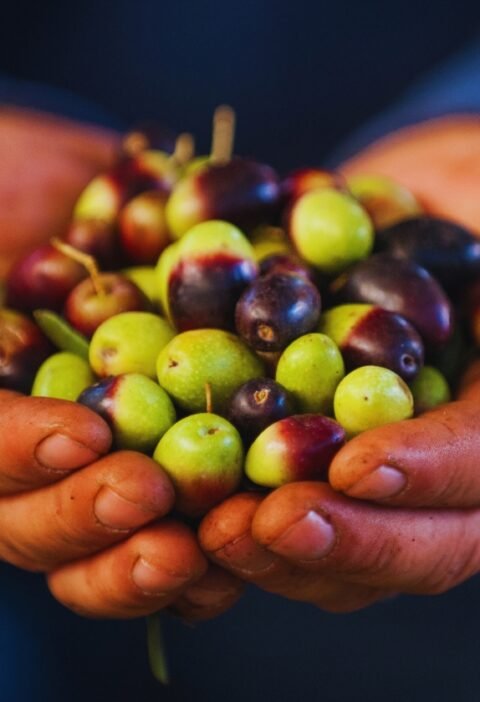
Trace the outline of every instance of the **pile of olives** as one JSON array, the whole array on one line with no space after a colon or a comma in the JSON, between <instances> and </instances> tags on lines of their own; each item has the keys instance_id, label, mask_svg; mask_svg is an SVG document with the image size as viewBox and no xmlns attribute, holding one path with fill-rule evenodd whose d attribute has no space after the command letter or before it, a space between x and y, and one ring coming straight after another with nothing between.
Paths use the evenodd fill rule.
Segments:
<instances>
[{"instance_id":1,"label":"pile of olives","mask_svg":"<svg viewBox=\"0 0 480 702\"><path fill-rule=\"evenodd\" d=\"M326 480L331 459L349 438L382 424L406 420L449 400L460 374L480 339L480 241L458 224L429 216L411 192L386 178L367 174L346 180L339 174L315 168L300 169L281 179L270 166L232 155L234 114L229 108L219 108L215 115L211 154L194 158L191 137L180 135L173 153L156 149L146 133L129 136L115 166L89 183L76 204L68 231L20 259L8 275L4 307L0 309L0 386L40 396L80 402L104 417L112 429L115 449L132 449L151 455L170 476L177 492L177 510L189 517L198 517L238 489L273 488L293 480Z\"/></svg>"}]
</instances>

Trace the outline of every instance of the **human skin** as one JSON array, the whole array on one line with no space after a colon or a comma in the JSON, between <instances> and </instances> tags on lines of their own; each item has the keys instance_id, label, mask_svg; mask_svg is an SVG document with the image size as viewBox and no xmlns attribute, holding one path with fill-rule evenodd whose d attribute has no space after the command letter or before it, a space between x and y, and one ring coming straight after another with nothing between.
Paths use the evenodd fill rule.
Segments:
<instances>
[{"instance_id":1,"label":"human skin","mask_svg":"<svg viewBox=\"0 0 480 702\"><path fill-rule=\"evenodd\" d=\"M218 614L240 597L242 582L208 563L199 546L194 532L168 516L174 501L173 486L155 462L143 455L125 451L107 455L111 441L110 430L100 417L81 405L56 400L26 397L0 390L0 559L24 569L45 573L51 592L61 603L86 616L124 618L140 616L170 606L187 619L204 619ZM109 166L117 156L120 139L117 134L50 116L11 109L0 109L0 279L20 254L63 232L78 194L94 175Z\"/></svg>"},{"instance_id":2,"label":"human skin","mask_svg":"<svg viewBox=\"0 0 480 702\"><path fill-rule=\"evenodd\" d=\"M445 592L480 571L480 475L477 470L480 453L480 363L468 370L457 401L410 421L368 431L347 444L334 458L327 483L293 483L275 490L266 497L249 493L235 495L209 513L199 528L200 543L212 561L241 578L268 590L292 599L306 601L332 612L346 612L360 609L395 593L434 594ZM341 168L344 173L380 173L394 178L417 194L429 212L459 220L480 234L480 117L450 117L403 130L373 145Z\"/></svg>"},{"instance_id":3,"label":"human skin","mask_svg":"<svg viewBox=\"0 0 480 702\"><path fill-rule=\"evenodd\" d=\"M384 428L360 436L337 455L331 473L333 488L321 483L296 483L275 490L266 498L252 493L235 495L205 517L198 533L204 552L219 568L208 566L193 532L163 516L169 512L173 499L167 479L142 455L121 452L102 459L109 446L109 431L96 415L70 404L0 393L1 460L0 471L0 516L9 526L8 540L0 527L0 557L23 568L46 571L52 593L68 607L90 616L135 617L171 604L185 618L205 619L227 609L241 593L240 579L293 599L307 601L330 611L349 611L366 606L394 592L434 593L446 590L479 570L480 550L476 537L480 522L480 480L476 483L474 466L479 442L477 417L480 412L480 383L473 382L465 392L465 401L448 407L448 417L426 416L420 431L413 421L400 433ZM345 171L383 171L415 189L419 160L424 158L421 196L432 212L469 214L467 224L480 220L478 154L480 147L480 120L463 119L438 122L383 141L381 146L346 165ZM367 452L370 470L385 462L384 447L396 441L395 466L401 468L409 486L394 497L380 499L381 477L373 480L369 494L352 493L353 478L358 478ZM26 247L48 237L58 223L56 207L52 205L49 216L21 215L26 200L17 196L18 215L4 221L11 242L19 235ZM38 446L54 429L88 446L87 450L57 442L47 459L55 458L54 471L38 466ZM127 506L117 500L110 514L116 521L113 529L93 514L100 491L114 487L128 502ZM132 580L133 568L140 558L155 568L142 570L155 592L149 594ZM470 196L466 202L464 189L449 187L458 171L469 172L468 153L471 157L471 178L462 179ZM399 477L384 469L382 479L398 490ZM0 112L0 162L5 121ZM0 175L0 193L13 186ZM46 192L59 198L54 179ZM49 135L55 148L59 124ZM85 179L108 163L103 158ZM68 195L73 203L81 183ZM37 118L25 123L31 130ZM65 159L61 168L56 177L61 180ZM465 147L466 131L470 150ZM427 508L416 512L420 503ZM33 506L37 517L32 524ZM22 442L10 438L21 435Z\"/></svg>"}]
</instances>

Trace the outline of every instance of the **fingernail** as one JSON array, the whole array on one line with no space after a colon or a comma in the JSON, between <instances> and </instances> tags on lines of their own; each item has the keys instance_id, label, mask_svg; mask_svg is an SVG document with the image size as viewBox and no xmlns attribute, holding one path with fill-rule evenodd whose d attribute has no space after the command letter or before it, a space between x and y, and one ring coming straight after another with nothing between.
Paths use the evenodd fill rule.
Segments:
<instances>
[{"instance_id":1,"label":"fingernail","mask_svg":"<svg viewBox=\"0 0 480 702\"><path fill-rule=\"evenodd\" d=\"M154 517L154 513L151 510L145 509L141 506L122 497L108 486L103 486L98 493L94 503L94 511L98 521L105 526L110 528L127 530L144 524Z\"/></svg>"},{"instance_id":2,"label":"fingernail","mask_svg":"<svg viewBox=\"0 0 480 702\"><path fill-rule=\"evenodd\" d=\"M373 500L386 498L394 496L403 490L407 483L407 478L404 473L395 468L388 466L381 466L362 478L356 483L345 491L348 496Z\"/></svg>"},{"instance_id":3,"label":"fingernail","mask_svg":"<svg viewBox=\"0 0 480 702\"><path fill-rule=\"evenodd\" d=\"M331 550L335 542L335 532L331 524L314 510L307 513L302 519L291 526L268 547L276 553L291 559L306 561L314 561L326 556Z\"/></svg>"},{"instance_id":4,"label":"fingernail","mask_svg":"<svg viewBox=\"0 0 480 702\"><path fill-rule=\"evenodd\" d=\"M47 469L62 472L67 472L84 466L98 459L99 454L86 446L63 434L55 433L46 438L37 445L35 454L38 461Z\"/></svg>"},{"instance_id":5,"label":"fingernail","mask_svg":"<svg viewBox=\"0 0 480 702\"><path fill-rule=\"evenodd\" d=\"M266 571L275 563L275 559L273 555L255 543L250 534L245 535L227 544L214 552L215 557L223 561L228 561L229 566L241 571L245 574L258 574Z\"/></svg>"},{"instance_id":6,"label":"fingernail","mask_svg":"<svg viewBox=\"0 0 480 702\"><path fill-rule=\"evenodd\" d=\"M160 595L169 593L171 591L186 585L188 580L187 576L179 576L171 574L164 570L153 566L140 557L135 564L132 573L132 578L137 587L146 594L151 595Z\"/></svg>"}]
</instances>

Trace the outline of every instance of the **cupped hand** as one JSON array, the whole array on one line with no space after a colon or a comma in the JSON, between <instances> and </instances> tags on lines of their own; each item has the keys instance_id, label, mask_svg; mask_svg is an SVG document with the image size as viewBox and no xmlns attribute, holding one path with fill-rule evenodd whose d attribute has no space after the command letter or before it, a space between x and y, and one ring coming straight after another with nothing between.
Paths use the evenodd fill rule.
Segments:
<instances>
[{"instance_id":1,"label":"cupped hand","mask_svg":"<svg viewBox=\"0 0 480 702\"><path fill-rule=\"evenodd\" d=\"M63 401L27 397L7 391L0 392L0 559L24 569L46 573L51 592L61 603L86 616L123 618L144 615L175 603L176 611L188 619L202 619L221 613L240 596L242 586L235 578L208 565L193 532L183 524L167 516L174 504L174 491L165 473L148 457L130 451L110 452L111 431L101 418L83 406Z\"/></svg>"},{"instance_id":2,"label":"cupped hand","mask_svg":"<svg viewBox=\"0 0 480 702\"><path fill-rule=\"evenodd\" d=\"M99 417L80 405L36 398L26 398L0 390L0 559L30 570L46 572L51 591L60 602L88 616L133 617L152 612L171 604L179 615L190 620L208 619L228 609L243 591L241 582L207 562L200 550L195 535L180 522L167 518L175 498L169 481L150 458L129 451L106 455L112 441L108 427ZM116 162L121 136L111 131L32 111L0 107L0 281L16 258L45 240L64 231L79 193L92 177Z\"/></svg>"},{"instance_id":3,"label":"cupped hand","mask_svg":"<svg viewBox=\"0 0 480 702\"><path fill-rule=\"evenodd\" d=\"M266 589L295 599L308 601L330 611L349 611L364 607L393 593L441 594L480 571L480 474L478 467L480 448L480 384L477 380L476 386L468 389L465 399L444 406L415 419L374 429L354 438L335 457L329 472L330 485L316 482L292 483L275 490L265 499L253 494L237 495L211 512L201 524L200 542L213 561L237 575Z\"/></svg>"},{"instance_id":4,"label":"cupped hand","mask_svg":"<svg viewBox=\"0 0 480 702\"><path fill-rule=\"evenodd\" d=\"M0 260L0 279L4 276L12 262L25 252L51 237L62 234L70 218L74 203L84 186L99 172L109 167L118 155L120 136L112 131L82 124L46 114L0 106Z\"/></svg>"},{"instance_id":5,"label":"cupped hand","mask_svg":"<svg viewBox=\"0 0 480 702\"><path fill-rule=\"evenodd\" d=\"M212 511L202 522L199 534L201 544L211 560L236 575L267 590L295 599L310 602L329 611L343 612L358 609L396 593L434 594L446 591L480 571L480 363L471 369L459 400L418 418L369 431L352 440L337 454L329 473L330 484L309 482L288 484L265 497L254 493L238 494ZM403 130L374 144L341 169L345 174L366 173L389 175L411 189L432 213L458 220L480 233L480 160L480 119L476 117L450 117Z\"/></svg>"}]
</instances>

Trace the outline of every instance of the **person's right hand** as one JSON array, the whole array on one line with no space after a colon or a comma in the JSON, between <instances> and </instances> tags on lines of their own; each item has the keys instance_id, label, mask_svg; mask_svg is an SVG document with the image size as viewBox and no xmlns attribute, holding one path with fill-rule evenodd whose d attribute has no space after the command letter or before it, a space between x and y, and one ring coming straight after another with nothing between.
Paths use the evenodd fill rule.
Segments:
<instances>
[{"instance_id":1,"label":"person's right hand","mask_svg":"<svg viewBox=\"0 0 480 702\"><path fill-rule=\"evenodd\" d=\"M352 440L334 457L329 476L331 485L304 481L281 486L266 497L254 492L235 495L211 511L202 522L199 533L200 542L215 564L262 588L293 599L309 602L329 611L344 612L365 607L395 592L434 594L448 590L480 571L480 484L478 466L480 450L480 363L473 367L459 398L464 401L449 404L419 418L370 430ZM479 116L448 117L417 125L386 136L342 166L341 172L347 176L363 173L385 175L410 188L430 213L459 221L480 235L480 120ZM399 477L391 467L401 469Z\"/></svg>"},{"instance_id":2,"label":"person's right hand","mask_svg":"<svg viewBox=\"0 0 480 702\"><path fill-rule=\"evenodd\" d=\"M134 452L122 451L108 454L112 435L104 420L83 406L65 401L27 397L4 390L0 392L0 559L23 569L46 573L50 591L61 603L85 616L127 618L148 614L174 603L176 612L187 619L204 619L218 614L230 607L242 592L242 585L234 577L208 564L192 531L181 523L165 516L171 511L174 501L174 492L168 477L152 459Z\"/></svg>"},{"instance_id":3,"label":"person's right hand","mask_svg":"<svg viewBox=\"0 0 480 702\"><path fill-rule=\"evenodd\" d=\"M480 483L478 465L480 450L480 379L473 369L470 375L473 384L462 390L460 400L442 406L413 419L385 425L366 431L349 441L335 456L329 470L329 483L316 481L293 482L275 489L266 496L253 492L234 495L211 511L203 520L199 532L200 543L213 562L263 589L296 600L308 602L331 612L349 612L366 607L393 594L434 595L444 593L480 572Z\"/></svg>"}]
</instances>

